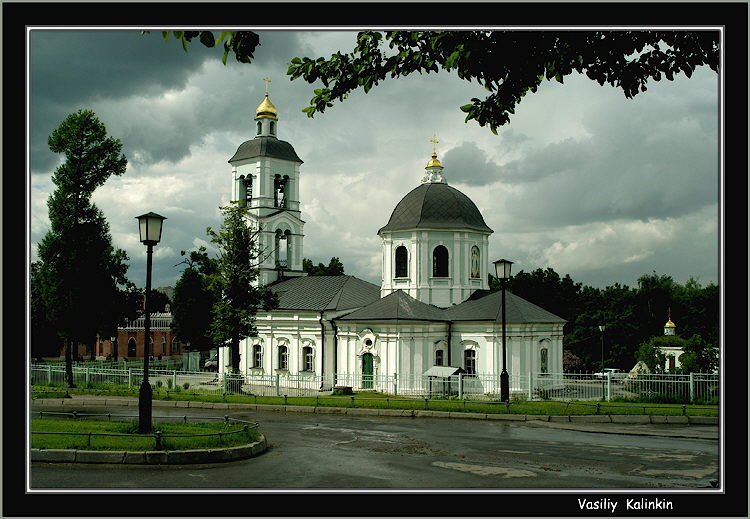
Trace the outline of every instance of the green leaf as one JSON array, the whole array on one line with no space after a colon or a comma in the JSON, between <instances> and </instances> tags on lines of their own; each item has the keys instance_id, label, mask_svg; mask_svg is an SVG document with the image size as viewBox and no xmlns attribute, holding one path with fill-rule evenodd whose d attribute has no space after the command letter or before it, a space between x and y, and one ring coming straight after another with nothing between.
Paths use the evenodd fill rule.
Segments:
<instances>
[{"instance_id":1,"label":"green leaf","mask_svg":"<svg viewBox=\"0 0 750 519\"><path fill-rule=\"evenodd\" d=\"M471 104L468 104L460 106L460 110L464 112L469 112L472 108L475 105Z\"/></svg>"},{"instance_id":2,"label":"green leaf","mask_svg":"<svg viewBox=\"0 0 750 519\"><path fill-rule=\"evenodd\" d=\"M203 45L207 47L214 47L216 43L215 39L211 31L202 31L200 34L200 40Z\"/></svg>"}]
</instances>

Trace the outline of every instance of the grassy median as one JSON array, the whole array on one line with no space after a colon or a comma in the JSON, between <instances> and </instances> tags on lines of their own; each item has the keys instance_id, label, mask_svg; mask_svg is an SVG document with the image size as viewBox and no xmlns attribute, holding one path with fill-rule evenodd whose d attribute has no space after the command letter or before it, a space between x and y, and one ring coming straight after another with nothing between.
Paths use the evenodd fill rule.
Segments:
<instances>
[{"instance_id":1,"label":"grassy median","mask_svg":"<svg viewBox=\"0 0 750 519\"><path fill-rule=\"evenodd\" d=\"M186 390L175 391L162 388L154 388L153 399L160 400L199 401L221 403L236 403L270 405L292 405L299 406L421 410L482 413L566 416L606 414L627 415L709 416L718 417L720 406L700 403L688 404L667 404L631 401L541 401L511 400L508 407L503 402L483 400L444 399L438 398L428 399L417 397L397 396L369 391L363 391L345 396L324 395L299 397L293 396L263 396L231 393L211 395L199 394ZM68 389L67 394L138 397L138 388L90 388ZM64 388L59 392L33 393L34 398L42 397L59 398L66 394ZM52 388L40 386L33 390L48 391Z\"/></svg>"},{"instance_id":2,"label":"grassy median","mask_svg":"<svg viewBox=\"0 0 750 519\"><path fill-rule=\"evenodd\" d=\"M139 436L137 423L133 421L103 421L87 419L31 419L31 448L43 449L113 450L120 451L184 450L222 448L248 444L260 440L260 433L254 428L243 429L243 424L218 422L214 423L188 423L166 422L153 424L153 432L160 431L159 448L155 434ZM38 433L75 433L77 434L40 434ZM193 436L177 437L170 435L197 435Z\"/></svg>"}]
</instances>

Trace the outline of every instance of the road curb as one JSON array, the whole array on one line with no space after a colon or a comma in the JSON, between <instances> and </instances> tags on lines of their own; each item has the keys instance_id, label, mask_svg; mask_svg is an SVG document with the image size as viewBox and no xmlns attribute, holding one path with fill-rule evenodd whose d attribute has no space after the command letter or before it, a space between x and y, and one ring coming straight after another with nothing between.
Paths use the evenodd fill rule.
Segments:
<instances>
[{"instance_id":1,"label":"road curb","mask_svg":"<svg viewBox=\"0 0 750 519\"><path fill-rule=\"evenodd\" d=\"M223 449L203 449L176 451L99 451L56 449L31 449L31 461L44 462L73 463L102 464L122 464L171 465L212 463L234 461L255 457L269 449L265 436L261 435L261 439L250 444L231 447Z\"/></svg>"}]
</instances>

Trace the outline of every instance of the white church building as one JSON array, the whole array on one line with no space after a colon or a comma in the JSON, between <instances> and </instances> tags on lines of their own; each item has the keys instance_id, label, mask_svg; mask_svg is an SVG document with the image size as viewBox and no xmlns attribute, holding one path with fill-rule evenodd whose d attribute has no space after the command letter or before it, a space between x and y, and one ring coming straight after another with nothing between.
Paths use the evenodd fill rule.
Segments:
<instances>
[{"instance_id":1,"label":"white church building","mask_svg":"<svg viewBox=\"0 0 750 519\"><path fill-rule=\"evenodd\" d=\"M403 384L420 379L434 366L450 367L481 382L478 392L499 391L502 355L501 292L490 292L487 278L493 263L488 258L490 230L472 199L448 184L435 149L423 172L414 174L416 187L403 197L378 233L382 241L382 280L379 286L352 276L307 276L302 268L304 229L299 181L302 163L291 144L279 139L278 111L269 99L267 92L255 115L255 137L241 144L231 159L232 198L249 207L249 225L259 230L260 266L259 283L269 286L279 297L279 308L256 315L257 336L244 338L240 344L240 372L250 377L279 376L311 377L324 389L343 384L361 389L389 389L394 379ZM565 320L507 291L506 296L506 365L513 388L514 375L562 373L563 327ZM229 363L228 348L220 348L219 367L223 372Z\"/></svg>"}]
</instances>

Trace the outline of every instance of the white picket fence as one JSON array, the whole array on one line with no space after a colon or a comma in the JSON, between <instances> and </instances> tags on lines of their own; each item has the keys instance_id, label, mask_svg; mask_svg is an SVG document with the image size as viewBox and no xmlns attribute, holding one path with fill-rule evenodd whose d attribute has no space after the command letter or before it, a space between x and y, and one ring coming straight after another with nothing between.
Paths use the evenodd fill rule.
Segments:
<instances>
[{"instance_id":1,"label":"white picket fence","mask_svg":"<svg viewBox=\"0 0 750 519\"><path fill-rule=\"evenodd\" d=\"M149 369L149 382L156 388L168 391L194 394L221 395L240 389L245 393L261 396L310 396L330 394L334 387L348 387L358 391L376 391L393 395L445 398L500 400L500 377L496 375L469 375L461 374L448 377L342 374L320 376L311 374L237 375L158 369ZM604 400L640 398L667 399L678 403L703 402L719 402L719 374L640 374L636 377L614 376L598 377L592 374L568 373L553 374L527 373L509 375L511 400ZM91 385L139 387L143 379L143 370L139 368L115 369L89 367L73 367L74 382L80 387ZM32 364L31 369L31 385L65 387L65 366L48 364Z\"/></svg>"}]
</instances>

